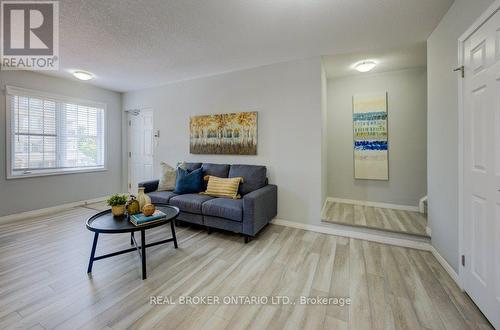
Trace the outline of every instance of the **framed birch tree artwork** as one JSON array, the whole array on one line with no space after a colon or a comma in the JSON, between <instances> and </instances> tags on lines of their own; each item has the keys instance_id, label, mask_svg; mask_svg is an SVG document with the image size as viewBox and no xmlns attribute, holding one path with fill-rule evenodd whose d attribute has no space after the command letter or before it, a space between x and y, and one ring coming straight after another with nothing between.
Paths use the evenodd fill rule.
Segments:
<instances>
[{"instance_id":1,"label":"framed birch tree artwork","mask_svg":"<svg viewBox=\"0 0 500 330\"><path fill-rule=\"evenodd\" d=\"M389 180L388 157L387 92L374 94L360 95L353 96L353 124L354 146L354 179L385 180Z\"/></svg>"},{"instance_id":2,"label":"framed birch tree artwork","mask_svg":"<svg viewBox=\"0 0 500 330\"><path fill-rule=\"evenodd\" d=\"M234 113L194 116L190 117L189 130L190 128L190 153L195 154L223 154L246 155L257 155L257 112L241 112Z\"/></svg>"}]
</instances>

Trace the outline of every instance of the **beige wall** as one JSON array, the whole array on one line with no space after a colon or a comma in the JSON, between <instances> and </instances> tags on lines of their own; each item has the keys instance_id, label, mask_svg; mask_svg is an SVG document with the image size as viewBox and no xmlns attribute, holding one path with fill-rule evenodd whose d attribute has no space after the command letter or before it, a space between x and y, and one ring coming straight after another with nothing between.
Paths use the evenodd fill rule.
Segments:
<instances>
[{"instance_id":1,"label":"beige wall","mask_svg":"<svg viewBox=\"0 0 500 330\"><path fill-rule=\"evenodd\" d=\"M121 94L78 82L25 71L0 71L0 87L2 91L0 98L0 216L55 206L67 203L95 198L123 191L123 185L121 163L122 151L121 126L122 128ZM104 172L82 173L6 180L6 146L5 85L9 85L42 91L71 97L105 103L107 107L108 129L108 170Z\"/></svg>"},{"instance_id":2,"label":"beige wall","mask_svg":"<svg viewBox=\"0 0 500 330\"><path fill-rule=\"evenodd\" d=\"M154 161L157 174L160 160L173 165L180 161L192 161L239 164L259 164L267 166L270 182L278 185L278 217L287 220L318 225L320 221L321 196L321 64L320 57L271 65L204 78L180 82L154 88L124 94L124 109L143 108L153 108L155 128L161 131L159 144L155 149ZM194 155L189 153L189 134L188 127L189 117L193 115L235 112L258 111L258 151L256 156L218 155Z\"/></svg>"},{"instance_id":3,"label":"beige wall","mask_svg":"<svg viewBox=\"0 0 500 330\"><path fill-rule=\"evenodd\" d=\"M328 105L327 101L328 87L328 82L326 72L324 67L322 64L321 69L321 120L322 124L321 128L322 132L321 141L321 178L322 176L321 185L321 203L323 204L328 196L328 187L327 180L328 170L327 172L328 164Z\"/></svg>"},{"instance_id":4,"label":"beige wall","mask_svg":"<svg viewBox=\"0 0 500 330\"><path fill-rule=\"evenodd\" d=\"M351 76L328 80L328 144L327 182L328 196L339 198L417 206L420 198L426 195L426 72L425 68L420 68L391 72ZM389 181L361 180L354 180L352 110L352 96L356 94L374 93L375 92L388 92L389 172Z\"/></svg>"}]
</instances>

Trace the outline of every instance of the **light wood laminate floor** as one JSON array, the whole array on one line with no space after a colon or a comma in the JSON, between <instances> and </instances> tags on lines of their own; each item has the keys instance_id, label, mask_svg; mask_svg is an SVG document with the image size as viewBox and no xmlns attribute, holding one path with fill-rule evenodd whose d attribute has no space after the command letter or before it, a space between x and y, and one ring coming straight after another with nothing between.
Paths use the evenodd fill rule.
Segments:
<instances>
[{"instance_id":1,"label":"light wood laminate floor","mask_svg":"<svg viewBox=\"0 0 500 330\"><path fill-rule=\"evenodd\" d=\"M324 206L322 218L324 222L377 229L387 231L414 235L428 237L426 230L427 224L427 220L426 216L416 212L358 205L330 201L326 201Z\"/></svg>"},{"instance_id":2,"label":"light wood laminate floor","mask_svg":"<svg viewBox=\"0 0 500 330\"><path fill-rule=\"evenodd\" d=\"M93 235L84 227L85 219L94 213L95 209L79 207L52 215L0 225L0 328L113 329L133 328L138 329L245 329L468 329L490 328L486 320L467 296L462 293L431 253L359 240L333 236L275 225L267 226L255 240L246 245L238 234L212 233L189 227L178 227L179 249L175 250L172 245L159 245L147 250L148 280L142 281L139 257L135 252L95 262L92 277L85 274ZM324 305L150 305L150 296L169 296L175 298L182 295L201 296L207 295L228 296L305 296L350 297L351 306ZM129 247L129 235L101 235L97 249L99 254ZM171 231L166 226L148 231L147 240L151 241L169 236Z\"/></svg>"}]
</instances>

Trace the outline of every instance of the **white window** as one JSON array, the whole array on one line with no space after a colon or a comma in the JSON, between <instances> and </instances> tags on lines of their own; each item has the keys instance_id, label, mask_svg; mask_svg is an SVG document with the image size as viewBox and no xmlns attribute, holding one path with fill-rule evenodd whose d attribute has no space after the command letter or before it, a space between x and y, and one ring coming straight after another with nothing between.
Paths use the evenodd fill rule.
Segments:
<instances>
[{"instance_id":1,"label":"white window","mask_svg":"<svg viewBox=\"0 0 500 330\"><path fill-rule=\"evenodd\" d=\"M7 162L8 178L30 177L34 176L105 170L105 153L106 147L105 142L106 112L104 104L58 96L36 91L7 86Z\"/></svg>"}]
</instances>

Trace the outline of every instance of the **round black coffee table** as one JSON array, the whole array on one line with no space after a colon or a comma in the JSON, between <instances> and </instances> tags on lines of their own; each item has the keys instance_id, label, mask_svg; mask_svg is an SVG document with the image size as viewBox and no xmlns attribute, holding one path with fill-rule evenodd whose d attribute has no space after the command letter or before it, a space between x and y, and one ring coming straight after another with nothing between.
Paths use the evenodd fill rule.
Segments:
<instances>
[{"instance_id":1,"label":"round black coffee table","mask_svg":"<svg viewBox=\"0 0 500 330\"><path fill-rule=\"evenodd\" d=\"M166 218L152 223L136 226L129 221L129 217L126 215L119 217L114 217L111 213L111 209L100 212L89 218L86 222L87 229L95 233L88 267L88 273L92 272L93 261L99 260L115 256L134 251L138 252L141 258L142 264L142 278L146 280L146 248L153 246L170 242L174 242L174 247L178 249L177 238L176 240L174 221L177 217L179 213L179 208L159 203L153 203L157 209L166 214ZM121 233L130 233L131 237L131 244L135 247L95 257L96 248L99 234L119 234ZM147 244L145 238L145 230L164 225L169 224L171 227L172 237L167 239ZM141 238L141 245L137 244L134 233L140 230Z\"/></svg>"}]
</instances>

